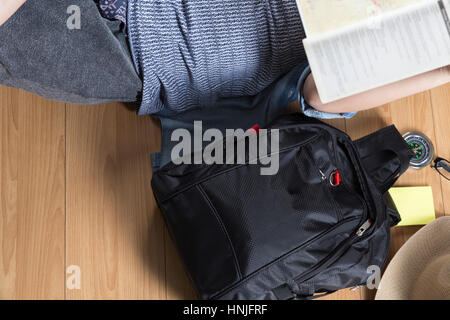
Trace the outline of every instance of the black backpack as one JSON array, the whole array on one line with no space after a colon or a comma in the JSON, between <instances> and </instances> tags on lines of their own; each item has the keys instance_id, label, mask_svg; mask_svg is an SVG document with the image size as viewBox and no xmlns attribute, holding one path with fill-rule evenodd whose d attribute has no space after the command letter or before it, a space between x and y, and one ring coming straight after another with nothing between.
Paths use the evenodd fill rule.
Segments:
<instances>
[{"instance_id":1,"label":"black backpack","mask_svg":"<svg viewBox=\"0 0 450 320\"><path fill-rule=\"evenodd\" d=\"M412 155L410 149L393 125L354 142L345 133L322 122L299 114L282 116L267 128L279 128L279 172L274 176L260 174L260 166L256 164L177 165L170 163L154 174L152 181L153 191L171 233L201 299L306 299L317 293L328 293L344 288L365 284L370 274L367 267L374 266L383 267L388 253L390 241L390 228L401 220L394 208L389 208L383 196L399 176L407 169Z\"/></svg>"}]
</instances>

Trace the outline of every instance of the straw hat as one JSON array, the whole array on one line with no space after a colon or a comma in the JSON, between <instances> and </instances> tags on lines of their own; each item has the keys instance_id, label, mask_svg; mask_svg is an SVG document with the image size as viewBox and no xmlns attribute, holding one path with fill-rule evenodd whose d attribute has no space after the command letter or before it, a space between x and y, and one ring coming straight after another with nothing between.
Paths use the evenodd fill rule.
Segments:
<instances>
[{"instance_id":1,"label":"straw hat","mask_svg":"<svg viewBox=\"0 0 450 320\"><path fill-rule=\"evenodd\" d=\"M388 266L381 280L378 291L376 295L377 300L437 299L442 300L450 300L450 216L439 218L424 227L409 239L396 254Z\"/></svg>"}]
</instances>

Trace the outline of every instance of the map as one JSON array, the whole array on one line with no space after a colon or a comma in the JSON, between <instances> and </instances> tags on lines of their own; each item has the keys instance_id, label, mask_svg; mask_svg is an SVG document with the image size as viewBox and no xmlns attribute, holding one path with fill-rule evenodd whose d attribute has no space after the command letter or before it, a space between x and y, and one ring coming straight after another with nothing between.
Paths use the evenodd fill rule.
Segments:
<instances>
[{"instance_id":1,"label":"map","mask_svg":"<svg viewBox=\"0 0 450 320\"><path fill-rule=\"evenodd\" d=\"M309 37L323 34L329 31L338 29L364 20L373 19L387 12L402 8L406 6L419 3L425 1L436 1L434 0L296 0L300 11L307 36Z\"/></svg>"}]
</instances>

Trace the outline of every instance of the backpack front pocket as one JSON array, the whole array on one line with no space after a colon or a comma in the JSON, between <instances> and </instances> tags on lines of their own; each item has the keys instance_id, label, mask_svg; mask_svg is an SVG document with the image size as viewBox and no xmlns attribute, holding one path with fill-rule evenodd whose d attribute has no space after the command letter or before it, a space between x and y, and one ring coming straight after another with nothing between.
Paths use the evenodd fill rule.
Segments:
<instances>
[{"instance_id":1,"label":"backpack front pocket","mask_svg":"<svg viewBox=\"0 0 450 320\"><path fill-rule=\"evenodd\" d=\"M206 299L220 290L233 284L242 278L237 261L233 246L221 219L200 187L194 187L176 195L167 201L158 202L171 235L200 294L202 299Z\"/></svg>"},{"instance_id":2,"label":"backpack front pocket","mask_svg":"<svg viewBox=\"0 0 450 320\"><path fill-rule=\"evenodd\" d=\"M306 145L285 151L280 154L280 168L277 174L272 176L261 176L259 165L246 165L224 173L209 180L201 183L201 187L223 223L234 247L239 267L243 277L248 275L312 238L323 231L328 229L340 221L342 215L335 201L331 199L328 182L324 181L314 162L311 158Z\"/></svg>"}]
</instances>

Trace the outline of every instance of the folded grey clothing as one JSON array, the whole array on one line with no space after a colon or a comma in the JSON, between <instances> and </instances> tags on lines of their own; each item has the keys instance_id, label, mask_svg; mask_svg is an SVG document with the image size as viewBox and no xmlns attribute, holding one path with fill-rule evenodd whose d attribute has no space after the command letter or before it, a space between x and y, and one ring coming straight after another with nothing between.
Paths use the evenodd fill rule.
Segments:
<instances>
[{"instance_id":1,"label":"folded grey clothing","mask_svg":"<svg viewBox=\"0 0 450 320\"><path fill-rule=\"evenodd\" d=\"M113 101L136 101L142 89L142 82L135 70L125 36L121 30L121 21L110 21L101 17L94 2L83 0L28 0L4 25L0 26L0 84L29 91L49 99L82 104L95 104ZM79 8L80 28L68 28L77 12L75 8Z\"/></svg>"}]
</instances>

